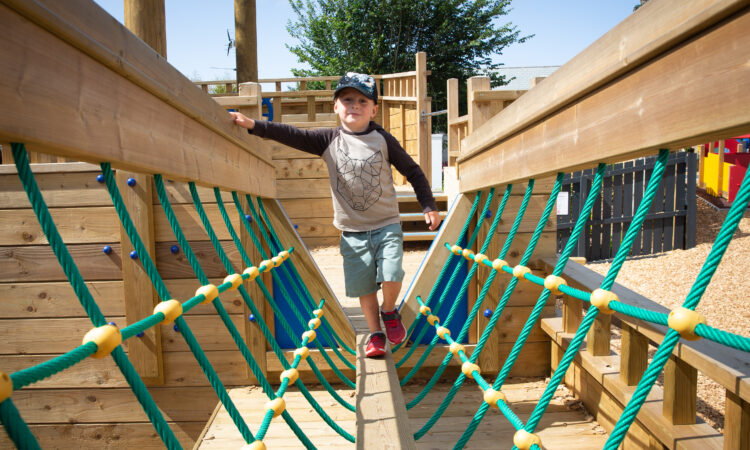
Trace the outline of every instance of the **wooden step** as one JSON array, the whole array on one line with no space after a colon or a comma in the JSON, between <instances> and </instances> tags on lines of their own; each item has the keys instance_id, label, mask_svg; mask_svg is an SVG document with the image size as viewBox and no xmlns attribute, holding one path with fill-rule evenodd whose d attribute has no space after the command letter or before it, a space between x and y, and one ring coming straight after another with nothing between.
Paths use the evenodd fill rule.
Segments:
<instances>
[{"instance_id":1,"label":"wooden step","mask_svg":"<svg viewBox=\"0 0 750 450\"><path fill-rule=\"evenodd\" d=\"M404 237L404 241L425 241L434 239L437 235L437 231L412 232L403 232Z\"/></svg>"},{"instance_id":2,"label":"wooden step","mask_svg":"<svg viewBox=\"0 0 750 450\"><path fill-rule=\"evenodd\" d=\"M424 221L424 213L399 213L402 222L407 221ZM442 220L447 216L447 212L440 211L439 214Z\"/></svg>"}]
</instances>

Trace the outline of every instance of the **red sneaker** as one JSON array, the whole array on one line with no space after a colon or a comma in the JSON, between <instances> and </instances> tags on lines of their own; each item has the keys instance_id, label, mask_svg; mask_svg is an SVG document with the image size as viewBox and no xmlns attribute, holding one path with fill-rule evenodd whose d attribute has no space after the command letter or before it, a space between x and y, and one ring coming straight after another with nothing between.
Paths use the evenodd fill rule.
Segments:
<instances>
[{"instance_id":1,"label":"red sneaker","mask_svg":"<svg viewBox=\"0 0 750 450\"><path fill-rule=\"evenodd\" d=\"M385 334L379 331L370 334L366 347L365 353L366 357L374 357L381 356L385 354Z\"/></svg>"},{"instance_id":2,"label":"red sneaker","mask_svg":"<svg viewBox=\"0 0 750 450\"><path fill-rule=\"evenodd\" d=\"M385 312L381 311L381 316L383 320L388 341L393 345L397 345L404 341L406 335L406 331L401 321L400 314L396 308L392 312Z\"/></svg>"}]
</instances>

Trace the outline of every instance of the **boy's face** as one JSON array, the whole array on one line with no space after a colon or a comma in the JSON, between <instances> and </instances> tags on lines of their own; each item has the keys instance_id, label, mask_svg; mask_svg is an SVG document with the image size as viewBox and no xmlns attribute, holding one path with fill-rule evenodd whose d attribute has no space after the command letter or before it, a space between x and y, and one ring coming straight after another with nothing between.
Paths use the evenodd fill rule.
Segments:
<instances>
[{"instance_id":1,"label":"boy's face","mask_svg":"<svg viewBox=\"0 0 750 450\"><path fill-rule=\"evenodd\" d=\"M338 116L344 128L348 131L356 133L361 132L366 130L370 122L376 115L378 107L373 101L354 88L346 88L340 92L334 103L334 111Z\"/></svg>"}]
</instances>

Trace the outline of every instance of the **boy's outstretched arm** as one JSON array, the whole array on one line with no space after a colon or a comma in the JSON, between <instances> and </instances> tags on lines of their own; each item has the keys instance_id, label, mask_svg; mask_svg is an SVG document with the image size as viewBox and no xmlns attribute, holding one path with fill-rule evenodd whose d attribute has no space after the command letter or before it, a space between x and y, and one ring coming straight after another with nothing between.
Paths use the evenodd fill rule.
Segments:
<instances>
[{"instance_id":1,"label":"boy's outstretched arm","mask_svg":"<svg viewBox=\"0 0 750 450\"><path fill-rule=\"evenodd\" d=\"M239 125L239 126L250 130L254 129L255 125L255 121L249 118L241 113L237 112L229 112L230 115L232 115L235 124Z\"/></svg>"},{"instance_id":2,"label":"boy's outstretched arm","mask_svg":"<svg viewBox=\"0 0 750 450\"><path fill-rule=\"evenodd\" d=\"M441 218L438 211L429 211L424 214L426 223L431 231L437 229L441 222Z\"/></svg>"}]
</instances>

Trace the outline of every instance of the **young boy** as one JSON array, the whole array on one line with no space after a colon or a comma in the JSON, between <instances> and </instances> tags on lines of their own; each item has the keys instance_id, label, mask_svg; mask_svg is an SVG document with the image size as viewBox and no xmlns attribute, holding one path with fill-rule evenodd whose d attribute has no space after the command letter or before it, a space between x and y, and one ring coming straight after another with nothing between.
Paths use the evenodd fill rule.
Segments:
<instances>
[{"instance_id":1,"label":"young boy","mask_svg":"<svg viewBox=\"0 0 750 450\"><path fill-rule=\"evenodd\" d=\"M346 296L358 298L370 331L366 351L368 358L385 354L385 339L394 345L402 342L407 335L395 305L405 276L402 266L403 242L398 205L390 165L394 166L413 186L430 230L435 230L441 221L428 181L420 168L399 144L396 139L373 121L378 109L376 84L372 76L350 72L339 79L334 95L334 111L340 119L341 128L302 130L292 126L275 122L257 121L232 111L235 123L257 136L274 140L294 148L320 156L325 160L329 173L334 211L334 224L341 232L340 250L344 260ZM382 287L383 303L379 318L377 292ZM385 324L385 334L381 329L380 316Z\"/></svg>"}]
</instances>

